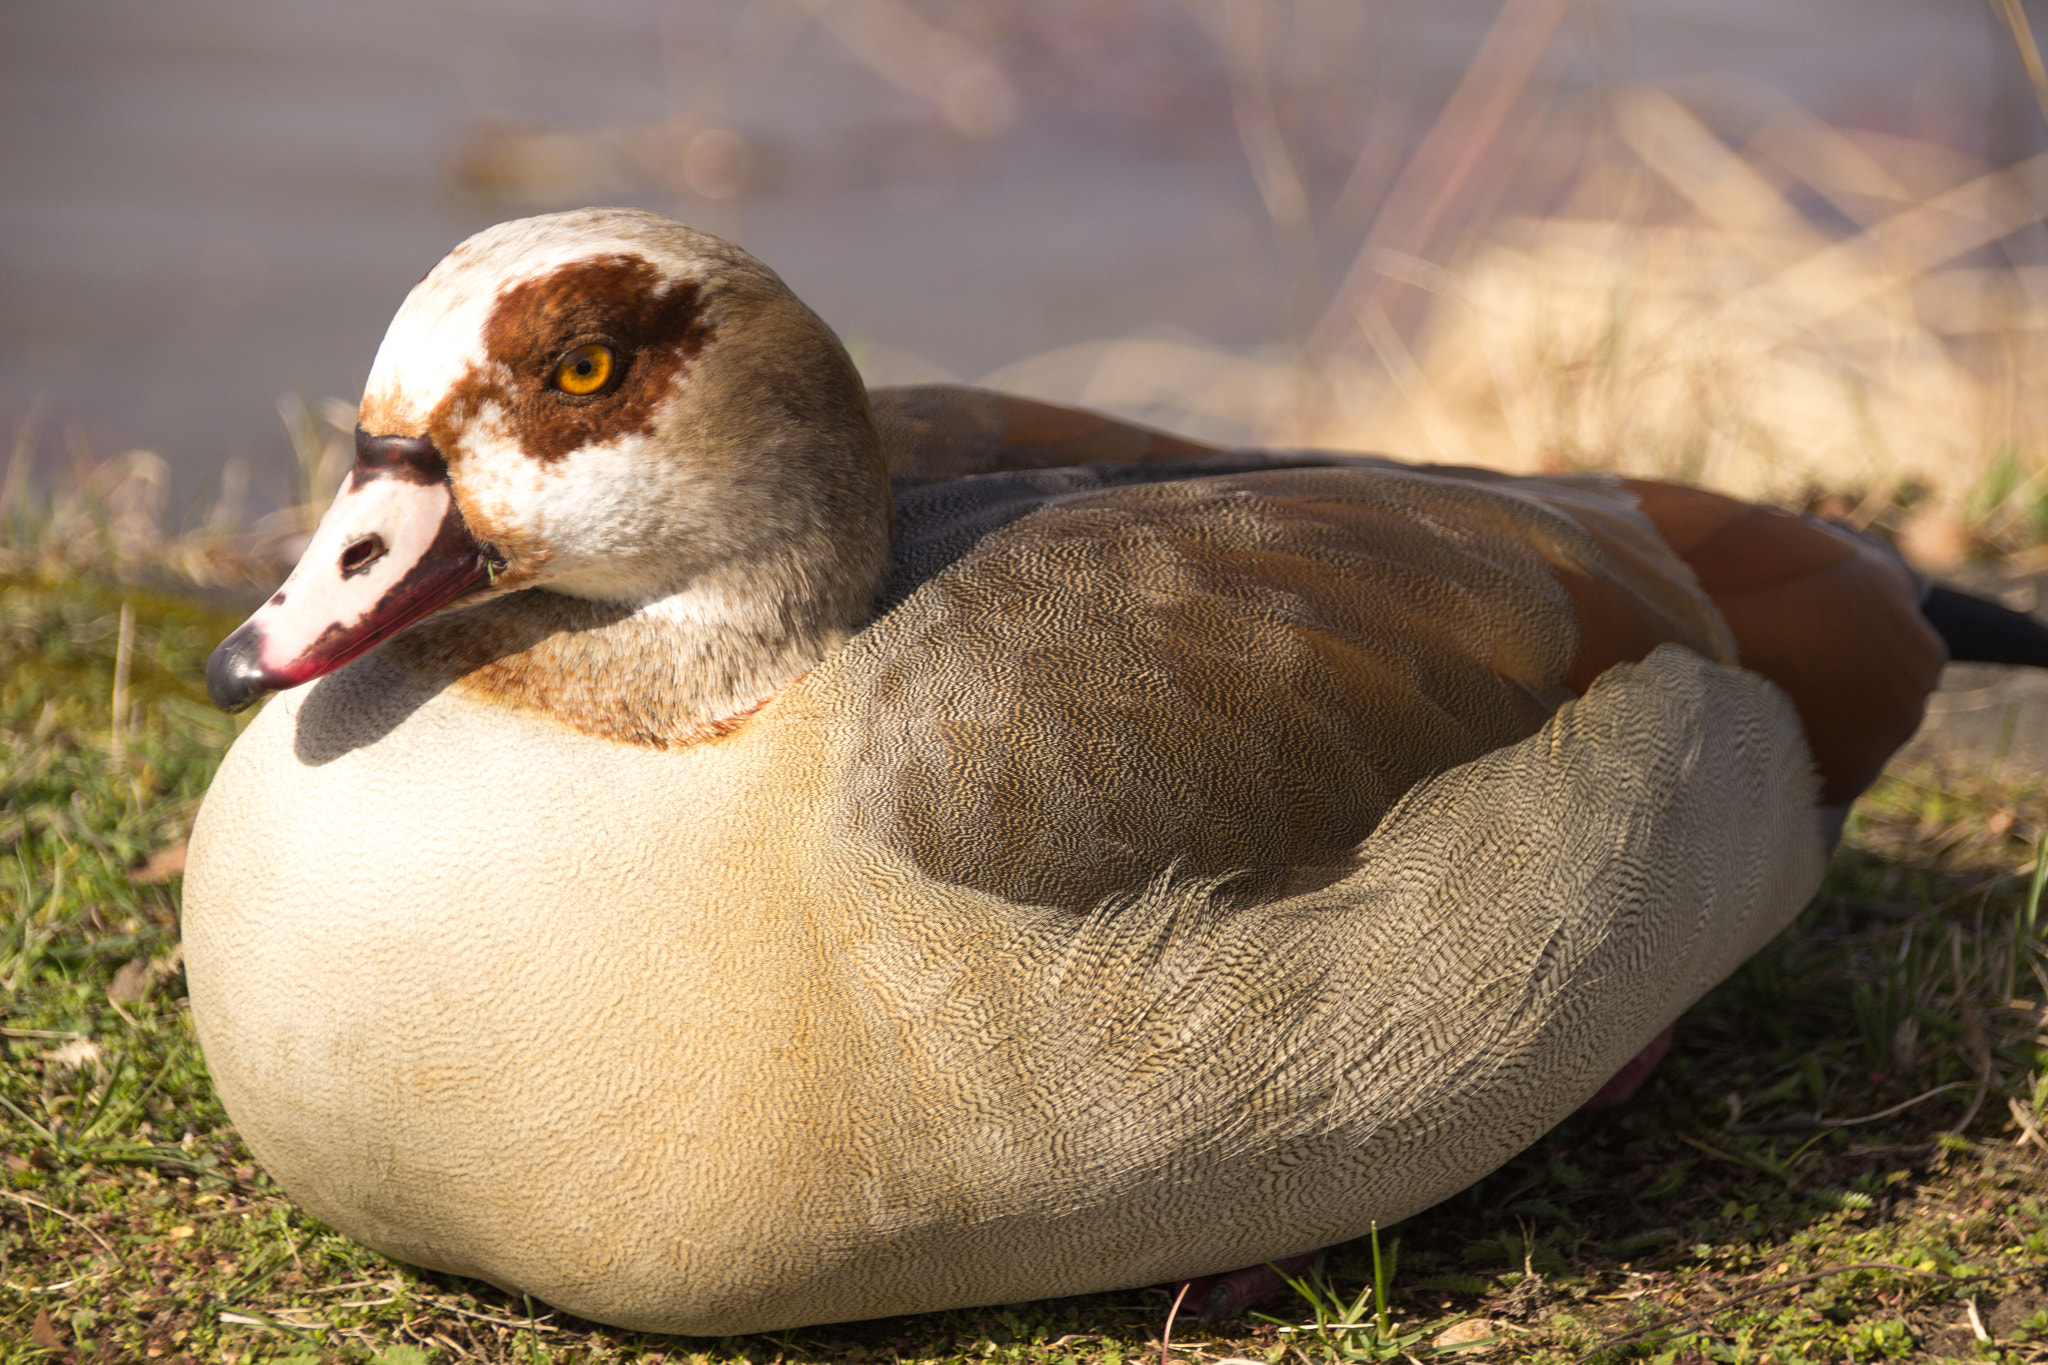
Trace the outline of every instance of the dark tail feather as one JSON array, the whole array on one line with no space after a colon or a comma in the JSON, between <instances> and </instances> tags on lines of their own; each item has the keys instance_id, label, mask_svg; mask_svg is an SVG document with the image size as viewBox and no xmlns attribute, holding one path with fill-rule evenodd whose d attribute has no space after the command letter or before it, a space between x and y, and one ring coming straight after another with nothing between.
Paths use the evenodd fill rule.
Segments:
<instances>
[{"instance_id":1,"label":"dark tail feather","mask_svg":"<svg viewBox=\"0 0 2048 1365\"><path fill-rule=\"evenodd\" d=\"M1946 643L1951 661L2028 665L2048 668L2048 626L2028 615L2010 610L1996 603L1936 585L1928 590L1922 602L1922 614Z\"/></svg>"}]
</instances>

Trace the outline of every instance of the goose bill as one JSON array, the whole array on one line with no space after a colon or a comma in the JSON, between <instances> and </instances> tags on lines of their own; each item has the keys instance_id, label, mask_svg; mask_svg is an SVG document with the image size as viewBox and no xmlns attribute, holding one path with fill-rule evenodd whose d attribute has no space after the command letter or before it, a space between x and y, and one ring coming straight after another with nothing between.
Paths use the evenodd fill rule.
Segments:
<instances>
[{"instance_id":1,"label":"goose bill","mask_svg":"<svg viewBox=\"0 0 2048 1365\"><path fill-rule=\"evenodd\" d=\"M229 712L243 709L266 693L306 683L340 667L489 578L495 557L470 534L445 480L421 481L404 470L367 468L359 462L321 520L301 560L275 595L217 647L207 665L207 688L214 704Z\"/></svg>"}]
</instances>

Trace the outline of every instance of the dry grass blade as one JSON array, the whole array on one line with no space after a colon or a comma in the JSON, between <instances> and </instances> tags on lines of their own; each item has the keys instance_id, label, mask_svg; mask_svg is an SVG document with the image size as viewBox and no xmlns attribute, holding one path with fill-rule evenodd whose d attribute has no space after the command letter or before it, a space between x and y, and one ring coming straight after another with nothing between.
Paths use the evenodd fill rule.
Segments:
<instances>
[{"instance_id":1,"label":"dry grass blade","mask_svg":"<svg viewBox=\"0 0 2048 1365\"><path fill-rule=\"evenodd\" d=\"M1825 1126L1834 1127L1858 1126L1893 1117L1941 1094L1970 1087L1971 1082L1952 1082L1929 1090L1891 1107L1874 1113L1853 1118L1821 1121Z\"/></svg>"},{"instance_id":2,"label":"dry grass blade","mask_svg":"<svg viewBox=\"0 0 2048 1365\"><path fill-rule=\"evenodd\" d=\"M2044 71L2043 62L2028 19L2020 0L1992 0L2005 20L2026 70L2029 81L2044 119L2048 119L2048 71Z\"/></svg>"},{"instance_id":3,"label":"dry grass blade","mask_svg":"<svg viewBox=\"0 0 2048 1365\"><path fill-rule=\"evenodd\" d=\"M117 645L110 708L111 754L117 764L125 762L125 738L129 709L129 681L132 656L134 617L132 603L123 601L117 632Z\"/></svg>"},{"instance_id":4,"label":"dry grass blade","mask_svg":"<svg viewBox=\"0 0 2048 1365\"><path fill-rule=\"evenodd\" d=\"M1445 107L1397 177L1378 216L1320 322L1307 338L1307 349L1316 355L1341 350L1362 299L1380 300L1386 277L1377 269L1380 252L1417 256L1425 252L1525 93L1569 7L1569 0L1507 0Z\"/></svg>"},{"instance_id":5,"label":"dry grass blade","mask_svg":"<svg viewBox=\"0 0 2048 1365\"><path fill-rule=\"evenodd\" d=\"M11 1190L0 1190L0 1197L4 1197L23 1205L41 1210L74 1225L96 1241L110 1256L117 1254L113 1246L98 1232L72 1214L30 1197Z\"/></svg>"},{"instance_id":6,"label":"dry grass blade","mask_svg":"<svg viewBox=\"0 0 2048 1365\"><path fill-rule=\"evenodd\" d=\"M2040 220L2037 204L2048 201L2048 153L2002 171L1982 176L1812 255L1730 303L1730 308L1743 309L1779 296L1793 301L1768 310L1785 320L1782 326L1811 326L1851 310L1888 291L1902 288L1916 277Z\"/></svg>"},{"instance_id":7,"label":"dry grass blade","mask_svg":"<svg viewBox=\"0 0 2048 1365\"><path fill-rule=\"evenodd\" d=\"M1267 73L1264 28L1264 7L1250 0L1233 0L1224 7L1220 41L1229 63L1233 113L1239 137L1269 220L1283 236L1292 236L1295 250L1302 246L1301 232L1308 226L1309 202L1303 181L1282 133Z\"/></svg>"},{"instance_id":8,"label":"dry grass blade","mask_svg":"<svg viewBox=\"0 0 2048 1365\"><path fill-rule=\"evenodd\" d=\"M1621 142L1737 247L1773 259L1822 245L1825 239L1785 198L1759 169L1723 141L1670 94L1651 86L1618 91L1613 103Z\"/></svg>"},{"instance_id":9,"label":"dry grass blade","mask_svg":"<svg viewBox=\"0 0 2048 1365\"><path fill-rule=\"evenodd\" d=\"M2048 1138L2044 1138L2040 1128L2036 1124L2034 1114L2019 1099L2009 1097L2007 1103L2009 1111L2022 1132L2022 1142L2032 1142L2044 1155L2048 1155Z\"/></svg>"},{"instance_id":10,"label":"dry grass blade","mask_svg":"<svg viewBox=\"0 0 2048 1365\"><path fill-rule=\"evenodd\" d=\"M1167 1314L1161 1332L1159 1347L1159 1365L1171 1365L1171 1344L1172 1330L1192 1282L1181 1283Z\"/></svg>"}]
</instances>

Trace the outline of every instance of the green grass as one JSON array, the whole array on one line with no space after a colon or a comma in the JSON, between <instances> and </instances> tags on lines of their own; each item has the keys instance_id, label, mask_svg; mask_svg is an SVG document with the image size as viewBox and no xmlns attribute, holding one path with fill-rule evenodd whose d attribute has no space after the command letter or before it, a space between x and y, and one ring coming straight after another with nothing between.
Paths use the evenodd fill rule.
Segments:
<instances>
[{"instance_id":1,"label":"green grass","mask_svg":"<svg viewBox=\"0 0 2048 1365\"><path fill-rule=\"evenodd\" d=\"M1334 1250L1293 1294L1216 1329L1176 1321L1169 1354L1180 1361L1662 1361L1965 1359L2048 1362L2048 1150L2022 1141L2022 1120L2048 1128L2048 913L2035 872L2048 801L2040 781L1954 786L1912 773L1888 778L1866 802L1824 891L1791 931L1692 1011L1659 1075L1619 1115L1570 1121L1474 1188L1368 1242ZM180 846L211 771L238 726L206 707L197 682L206 651L231 622L172 600L137 597L91 581L0 580L0 719L7 775L0 801L0 988L7 1061L0 1082L0 1361L236 1361L982 1361L1085 1365L1156 1361L1170 1298L1163 1288L716 1341L638 1336L593 1326L475 1284L413 1271L353 1245L292 1207L241 1146L207 1083L176 968L178 881L134 876L150 857ZM112 713L124 601L133 621L122 725ZM1472 1321L1463 1349L1434 1346L1447 1327Z\"/></svg>"}]
</instances>

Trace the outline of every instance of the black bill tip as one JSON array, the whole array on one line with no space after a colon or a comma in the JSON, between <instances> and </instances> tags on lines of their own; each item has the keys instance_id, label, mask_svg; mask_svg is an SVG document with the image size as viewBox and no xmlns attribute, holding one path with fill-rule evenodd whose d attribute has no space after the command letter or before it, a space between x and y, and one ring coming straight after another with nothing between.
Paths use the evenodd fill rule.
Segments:
<instances>
[{"instance_id":1,"label":"black bill tip","mask_svg":"<svg viewBox=\"0 0 2048 1365\"><path fill-rule=\"evenodd\" d=\"M206 671L207 692L214 705L225 712L238 712L245 709L273 688L257 661L263 637L253 623L247 623L228 636L210 656Z\"/></svg>"}]
</instances>

